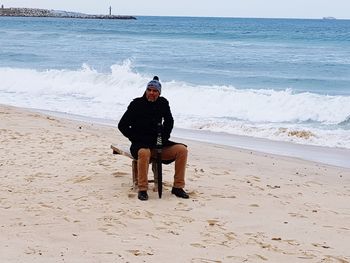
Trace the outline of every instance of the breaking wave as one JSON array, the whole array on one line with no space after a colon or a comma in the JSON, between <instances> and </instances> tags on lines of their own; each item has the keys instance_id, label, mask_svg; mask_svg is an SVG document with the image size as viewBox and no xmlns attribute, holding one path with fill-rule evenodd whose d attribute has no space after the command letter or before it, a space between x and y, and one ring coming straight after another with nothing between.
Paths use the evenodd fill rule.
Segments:
<instances>
[{"instance_id":1,"label":"breaking wave","mask_svg":"<svg viewBox=\"0 0 350 263\"><path fill-rule=\"evenodd\" d=\"M175 80L162 80L162 93L170 102L171 108L176 120L176 127L192 129L203 129L211 131L218 131L273 139L294 141L309 144L323 145L350 148L349 128L350 124L350 96L333 96L316 94L307 92L297 93L289 89L280 91L264 89L238 89L232 86L214 86L196 85ZM40 71L32 69L10 68L0 68L0 77L2 83L0 87L0 103L23 107L34 108L113 120L119 119L132 99L142 95L145 89L145 84L151 79L153 75L142 74L134 71L130 59L121 64L112 65L109 72L99 72L85 64L77 70L59 70L51 69ZM294 136L307 133L311 136Z\"/></svg>"}]
</instances>

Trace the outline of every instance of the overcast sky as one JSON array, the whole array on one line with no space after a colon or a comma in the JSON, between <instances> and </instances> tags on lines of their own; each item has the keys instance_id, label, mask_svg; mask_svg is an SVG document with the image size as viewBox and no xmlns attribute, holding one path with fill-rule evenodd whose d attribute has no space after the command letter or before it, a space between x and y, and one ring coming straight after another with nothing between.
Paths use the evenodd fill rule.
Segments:
<instances>
[{"instance_id":1,"label":"overcast sky","mask_svg":"<svg viewBox=\"0 0 350 263\"><path fill-rule=\"evenodd\" d=\"M6 7L24 7L52 9L79 12L93 14L108 14L108 8L112 5L112 13L116 15L126 15L167 16L204 16L227 17L253 17L276 18L321 18L327 16L331 16L344 19L350 19L350 0L173 0L171 1L161 0L61 0L0 0L0 4L2 4Z\"/></svg>"}]
</instances>

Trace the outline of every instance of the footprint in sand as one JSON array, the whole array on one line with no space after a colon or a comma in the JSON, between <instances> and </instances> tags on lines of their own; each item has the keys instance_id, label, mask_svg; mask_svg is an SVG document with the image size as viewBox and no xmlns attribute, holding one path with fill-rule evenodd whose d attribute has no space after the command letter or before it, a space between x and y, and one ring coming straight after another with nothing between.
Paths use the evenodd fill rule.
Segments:
<instances>
[{"instance_id":1,"label":"footprint in sand","mask_svg":"<svg viewBox=\"0 0 350 263\"><path fill-rule=\"evenodd\" d=\"M289 213L290 216L300 218L307 218L307 217L299 213Z\"/></svg>"},{"instance_id":2,"label":"footprint in sand","mask_svg":"<svg viewBox=\"0 0 350 263\"><path fill-rule=\"evenodd\" d=\"M339 257L328 255L323 256L326 257L320 262L336 262L334 261L341 263L348 263L350 262L350 258L349 257L345 257L339 256Z\"/></svg>"},{"instance_id":3,"label":"footprint in sand","mask_svg":"<svg viewBox=\"0 0 350 263\"><path fill-rule=\"evenodd\" d=\"M202 244L198 243L191 243L190 245L197 248L206 248L206 246Z\"/></svg>"},{"instance_id":4,"label":"footprint in sand","mask_svg":"<svg viewBox=\"0 0 350 263\"><path fill-rule=\"evenodd\" d=\"M203 258L192 258L190 262L193 263L222 263L222 261L220 260L209 259Z\"/></svg>"},{"instance_id":5,"label":"footprint in sand","mask_svg":"<svg viewBox=\"0 0 350 263\"><path fill-rule=\"evenodd\" d=\"M295 240L289 240L291 239L287 240L288 239L282 241L285 242L289 244L290 245L294 246L298 246L301 244L297 241Z\"/></svg>"},{"instance_id":6,"label":"footprint in sand","mask_svg":"<svg viewBox=\"0 0 350 263\"><path fill-rule=\"evenodd\" d=\"M312 243L313 246L327 249L331 248L331 247L325 244L326 243L322 244L316 243Z\"/></svg>"},{"instance_id":7,"label":"footprint in sand","mask_svg":"<svg viewBox=\"0 0 350 263\"><path fill-rule=\"evenodd\" d=\"M178 207L173 208L177 211L190 211L194 209L190 207L188 207L188 205L182 202L178 202Z\"/></svg>"},{"instance_id":8,"label":"footprint in sand","mask_svg":"<svg viewBox=\"0 0 350 263\"><path fill-rule=\"evenodd\" d=\"M115 172L111 174L115 177L122 177L130 175L128 174L130 173L122 172Z\"/></svg>"},{"instance_id":9,"label":"footprint in sand","mask_svg":"<svg viewBox=\"0 0 350 263\"><path fill-rule=\"evenodd\" d=\"M227 196L219 194L215 194L210 196L213 196L211 197L225 198L233 198L233 199L237 197L233 195L229 196Z\"/></svg>"},{"instance_id":10,"label":"footprint in sand","mask_svg":"<svg viewBox=\"0 0 350 263\"><path fill-rule=\"evenodd\" d=\"M142 251L138 249L130 250L128 250L126 251L134 255L135 256L150 256L154 255L154 251L153 250L149 248L149 250L147 251Z\"/></svg>"},{"instance_id":11,"label":"footprint in sand","mask_svg":"<svg viewBox=\"0 0 350 263\"><path fill-rule=\"evenodd\" d=\"M91 176L82 176L80 177L79 177L75 179L74 179L73 183L80 183L91 180L92 179Z\"/></svg>"}]
</instances>

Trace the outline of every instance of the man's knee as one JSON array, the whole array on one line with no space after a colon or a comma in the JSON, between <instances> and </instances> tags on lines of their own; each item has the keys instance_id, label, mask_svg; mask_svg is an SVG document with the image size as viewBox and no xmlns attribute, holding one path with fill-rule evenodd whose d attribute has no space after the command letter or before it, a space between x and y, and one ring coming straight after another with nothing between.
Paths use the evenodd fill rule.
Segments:
<instances>
[{"instance_id":1,"label":"man's knee","mask_svg":"<svg viewBox=\"0 0 350 263\"><path fill-rule=\"evenodd\" d=\"M140 150L139 148L138 155L138 159L149 159L151 155L151 153L150 149L146 148L141 148Z\"/></svg>"},{"instance_id":2,"label":"man's knee","mask_svg":"<svg viewBox=\"0 0 350 263\"><path fill-rule=\"evenodd\" d=\"M179 145L176 145L177 149L177 154L179 155L183 155L187 156L188 152L188 151L187 147L181 144L177 144Z\"/></svg>"}]
</instances>

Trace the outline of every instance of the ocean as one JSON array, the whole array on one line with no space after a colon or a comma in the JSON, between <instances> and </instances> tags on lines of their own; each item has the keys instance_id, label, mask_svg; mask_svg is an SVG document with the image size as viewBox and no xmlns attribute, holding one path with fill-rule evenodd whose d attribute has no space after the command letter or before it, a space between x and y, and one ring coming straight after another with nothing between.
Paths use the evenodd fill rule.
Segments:
<instances>
[{"instance_id":1,"label":"ocean","mask_svg":"<svg viewBox=\"0 0 350 263\"><path fill-rule=\"evenodd\" d=\"M240 135L299 144L350 149L350 20L256 19L232 18L168 17L139 17L135 20L109 20L14 17L0 17L0 103L9 105L71 114L103 120L116 125L131 100L143 94L146 84L154 75L158 75L162 83L162 95L168 99L175 119L175 128L197 131Z\"/></svg>"}]
</instances>

